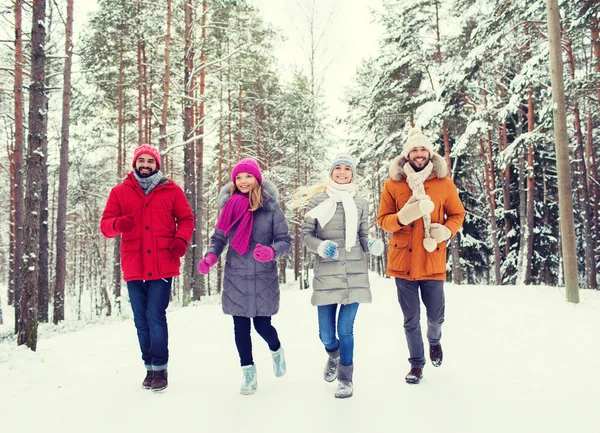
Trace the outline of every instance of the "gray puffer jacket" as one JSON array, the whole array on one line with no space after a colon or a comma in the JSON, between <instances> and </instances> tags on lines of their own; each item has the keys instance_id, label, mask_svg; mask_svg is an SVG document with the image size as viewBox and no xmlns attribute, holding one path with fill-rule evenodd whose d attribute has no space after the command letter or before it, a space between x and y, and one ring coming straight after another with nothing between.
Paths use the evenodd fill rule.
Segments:
<instances>
[{"instance_id":1,"label":"gray puffer jacket","mask_svg":"<svg viewBox=\"0 0 600 433\"><path fill-rule=\"evenodd\" d=\"M337 204L336 212L330 221L322 229L316 219L306 216L302 225L302 239L305 246L311 251L316 253L320 243L325 240L335 241L338 245L339 255L337 259L322 258L317 253L314 270L312 304L316 306L333 304L368 303L372 301L364 253L368 251L368 202L360 196L354 196L358 215L358 223L357 245L353 246L349 253L345 248L345 221L344 210L341 202ZM323 191L311 198L307 208L307 212L328 199L328 195Z\"/></svg>"},{"instance_id":2,"label":"gray puffer jacket","mask_svg":"<svg viewBox=\"0 0 600 433\"><path fill-rule=\"evenodd\" d=\"M246 254L242 255L232 248L228 248L225 267L222 300L222 309L225 314L246 317L271 316L277 313L279 309L280 298L277 265L275 260L264 263L255 260L253 256L256 244L273 247L276 259L288 253L291 246L291 238L288 232L288 226L283 213L278 203L278 191L270 181L263 180L263 206L254 211L253 222L250 244L250 249ZM225 236L222 230L216 229L211 237L211 242L207 252L219 256L231 241L236 230L236 226ZM221 210L230 198L231 182L222 188L219 195L219 205Z\"/></svg>"}]
</instances>

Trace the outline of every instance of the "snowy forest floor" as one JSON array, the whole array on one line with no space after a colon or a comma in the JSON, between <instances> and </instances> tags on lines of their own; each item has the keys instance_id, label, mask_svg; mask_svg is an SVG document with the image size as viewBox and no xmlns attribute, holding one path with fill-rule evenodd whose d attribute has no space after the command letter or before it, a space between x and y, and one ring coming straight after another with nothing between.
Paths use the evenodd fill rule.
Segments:
<instances>
[{"instance_id":1,"label":"snowy forest floor","mask_svg":"<svg viewBox=\"0 0 600 433\"><path fill-rule=\"evenodd\" d=\"M40 431L54 433L157 432L174 431L215 433L220 432L405 432L418 433L557 432L600 433L597 399L600 388L600 292L580 291L581 301L577 306L566 302L563 288L536 286L446 286L446 321L443 331L444 363L439 369L427 364L421 385L406 385L403 378L409 369L407 349L393 280L371 275L374 303L360 307L355 325L355 396L344 401L333 398L335 386L322 380L325 353L318 338L316 309L310 305L311 292L283 287L280 313L273 318L286 352L288 374L279 380L273 376L270 353L261 338L253 331L255 361L258 371L258 391L252 396L239 395L241 372L233 338L232 321L213 298L189 308L170 308L168 316L170 336L169 387L163 393L152 393L139 387L144 374L132 320L119 318L73 331L64 325L61 332L42 332L36 353L7 340L0 343L0 432L17 433ZM13 322L5 307L5 324L0 329L4 334Z\"/></svg>"}]
</instances>

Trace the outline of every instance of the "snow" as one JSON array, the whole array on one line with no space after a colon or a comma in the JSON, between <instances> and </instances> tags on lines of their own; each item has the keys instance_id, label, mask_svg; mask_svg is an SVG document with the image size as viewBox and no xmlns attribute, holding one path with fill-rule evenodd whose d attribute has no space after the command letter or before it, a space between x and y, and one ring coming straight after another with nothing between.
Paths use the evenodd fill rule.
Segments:
<instances>
[{"instance_id":1,"label":"snow","mask_svg":"<svg viewBox=\"0 0 600 433\"><path fill-rule=\"evenodd\" d=\"M557 432L597 433L600 429L596 398L600 381L598 331L600 327L600 292L582 290L580 304L567 303L563 288L540 286L494 286L446 285L447 311L443 342L445 357L441 368L425 367L423 381L418 385L406 385L403 379L409 368L400 307L397 302L393 280L371 275L374 303L360 307L355 326L355 390L353 398L341 401L332 397L336 386L321 379L326 356L318 337L315 308L310 305L311 290L299 291L295 282L282 290L281 312L272 319L279 332L287 358L288 374L282 378L274 378L269 350L257 334L253 332L255 361L258 369L258 391L252 396L240 396L241 372L234 344L231 318L224 315L214 298L188 308L169 308L170 345L169 388L158 395L139 387L144 375L132 319L116 318L69 332L65 325L62 332L43 332L54 325L41 325L42 336L35 353L6 339L0 345L0 431L14 433L38 431L69 433L196 431L203 432L390 432L394 431L468 433ZM6 335L12 326L11 309L5 308L5 324L0 327L0 335Z\"/></svg>"}]
</instances>

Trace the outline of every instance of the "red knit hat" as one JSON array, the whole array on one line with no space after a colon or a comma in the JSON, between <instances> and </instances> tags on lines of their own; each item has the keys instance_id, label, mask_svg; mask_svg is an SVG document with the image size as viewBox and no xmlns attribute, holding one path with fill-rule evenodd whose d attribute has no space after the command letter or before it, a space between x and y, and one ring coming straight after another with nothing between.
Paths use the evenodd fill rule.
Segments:
<instances>
[{"instance_id":1,"label":"red knit hat","mask_svg":"<svg viewBox=\"0 0 600 433\"><path fill-rule=\"evenodd\" d=\"M262 174L259 165L257 161L251 158L247 158L239 161L234 167L232 171L232 181L235 185L236 176L240 173L248 173L252 175L257 179L259 183L262 183Z\"/></svg>"},{"instance_id":2,"label":"red knit hat","mask_svg":"<svg viewBox=\"0 0 600 433\"><path fill-rule=\"evenodd\" d=\"M133 154L132 168L135 168L136 161L140 155L145 154L151 155L155 160L157 164L157 170L160 170L161 166L159 150L153 146L148 144L143 144L136 148Z\"/></svg>"}]
</instances>

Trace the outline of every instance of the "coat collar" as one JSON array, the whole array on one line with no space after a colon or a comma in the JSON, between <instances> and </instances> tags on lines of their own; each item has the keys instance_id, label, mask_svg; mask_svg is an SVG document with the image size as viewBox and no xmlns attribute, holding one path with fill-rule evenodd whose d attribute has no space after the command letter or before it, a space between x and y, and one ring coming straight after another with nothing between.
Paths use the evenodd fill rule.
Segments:
<instances>
[{"instance_id":1,"label":"coat collar","mask_svg":"<svg viewBox=\"0 0 600 433\"><path fill-rule=\"evenodd\" d=\"M269 211L273 210L277 207L278 203L278 191L274 184L268 180L263 179L262 185L262 191L263 207ZM230 192L234 182L229 182L222 187L219 193L218 200L219 208L222 209L231 197Z\"/></svg>"},{"instance_id":2,"label":"coat collar","mask_svg":"<svg viewBox=\"0 0 600 433\"><path fill-rule=\"evenodd\" d=\"M403 168L405 163L408 161L406 157L399 155L392 162L389 169L389 175L391 179L395 181L399 181L406 178L406 175ZM446 162L444 158L434 151L431 156L431 161L433 165L433 171L437 176L439 178L443 178L448 176L448 172Z\"/></svg>"}]
</instances>

